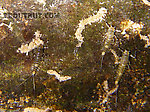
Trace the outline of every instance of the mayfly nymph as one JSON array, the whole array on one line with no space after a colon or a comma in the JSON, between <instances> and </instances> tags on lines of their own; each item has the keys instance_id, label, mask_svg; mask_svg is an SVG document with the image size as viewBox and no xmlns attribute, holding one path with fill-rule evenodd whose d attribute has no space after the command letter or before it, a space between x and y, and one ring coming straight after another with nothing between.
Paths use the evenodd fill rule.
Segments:
<instances>
[{"instance_id":1,"label":"mayfly nymph","mask_svg":"<svg viewBox=\"0 0 150 112\"><path fill-rule=\"evenodd\" d=\"M117 77L115 83L115 85L118 85L120 79L122 75L129 60L128 57L129 59L129 51L126 50L123 52L123 56L121 58L117 72Z\"/></svg>"},{"instance_id":2,"label":"mayfly nymph","mask_svg":"<svg viewBox=\"0 0 150 112\"><path fill-rule=\"evenodd\" d=\"M103 59L105 55L107 50L109 50L111 44L113 39L114 35L115 28L111 26L110 28L109 26L108 32L107 30L105 41L104 39L104 44L102 50L102 55L101 53L102 56L101 61L101 65L100 65L102 69L102 65Z\"/></svg>"}]
</instances>

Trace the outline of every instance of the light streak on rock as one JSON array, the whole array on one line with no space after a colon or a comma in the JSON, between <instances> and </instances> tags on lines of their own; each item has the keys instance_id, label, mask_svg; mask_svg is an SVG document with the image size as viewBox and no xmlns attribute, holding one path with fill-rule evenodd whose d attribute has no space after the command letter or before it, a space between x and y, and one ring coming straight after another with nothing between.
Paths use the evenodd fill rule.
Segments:
<instances>
[{"instance_id":1,"label":"light streak on rock","mask_svg":"<svg viewBox=\"0 0 150 112\"><path fill-rule=\"evenodd\" d=\"M147 0L142 0L144 3L145 4L149 6L150 6L150 2Z\"/></svg>"},{"instance_id":2,"label":"light streak on rock","mask_svg":"<svg viewBox=\"0 0 150 112\"><path fill-rule=\"evenodd\" d=\"M57 80L59 80L59 82L61 82L66 81L71 79L71 77L69 76L59 76L61 75L56 72L57 71L52 70L48 70L47 73L51 75L54 75Z\"/></svg>"},{"instance_id":3,"label":"light streak on rock","mask_svg":"<svg viewBox=\"0 0 150 112\"><path fill-rule=\"evenodd\" d=\"M22 44L20 48L18 48L17 52L24 53L26 53L27 56L29 52L38 47L39 47L39 46L44 44L43 40L42 40L39 38L41 35L39 31L38 31L34 33L36 34L35 35L36 37L32 39L32 41L28 44Z\"/></svg>"},{"instance_id":4,"label":"light streak on rock","mask_svg":"<svg viewBox=\"0 0 150 112\"><path fill-rule=\"evenodd\" d=\"M79 22L78 27L75 33L75 37L79 42L80 43L75 46L77 47L81 47L81 46L84 41L83 42L84 37L82 36L82 32L85 28L85 26L89 24L90 26L91 24L92 23L97 22L101 22L103 20L103 16L104 18L107 12L107 9L102 7L103 8L100 8L96 15L91 16L88 18L81 20L80 19L80 24Z\"/></svg>"}]
</instances>

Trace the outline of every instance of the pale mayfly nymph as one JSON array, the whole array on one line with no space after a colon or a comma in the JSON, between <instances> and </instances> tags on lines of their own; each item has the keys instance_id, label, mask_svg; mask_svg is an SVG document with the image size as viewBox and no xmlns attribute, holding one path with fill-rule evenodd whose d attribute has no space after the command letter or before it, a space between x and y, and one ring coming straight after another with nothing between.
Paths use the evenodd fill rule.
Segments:
<instances>
[{"instance_id":1,"label":"pale mayfly nymph","mask_svg":"<svg viewBox=\"0 0 150 112\"><path fill-rule=\"evenodd\" d=\"M129 51L125 50L123 53L123 56L121 58L117 72L117 76L115 77L117 77L115 83L115 85L118 85L120 79L122 75L127 64L129 60Z\"/></svg>"},{"instance_id":2,"label":"pale mayfly nymph","mask_svg":"<svg viewBox=\"0 0 150 112\"><path fill-rule=\"evenodd\" d=\"M106 91L104 98L103 96L103 100L102 101L100 97L100 100L97 102L102 105L103 104L105 104L108 100L109 96L111 95L118 90L119 85L118 84L121 77L122 76L126 66L129 60L128 57L129 59L129 51L125 50L123 53L123 54L120 60L117 72L115 83L115 87L113 89L109 90L108 85L108 81L106 81L108 80L104 81L103 85L104 83L104 87L105 93Z\"/></svg>"},{"instance_id":3,"label":"pale mayfly nymph","mask_svg":"<svg viewBox=\"0 0 150 112\"><path fill-rule=\"evenodd\" d=\"M111 26L111 28L110 26L106 34L106 36L104 42L104 44L102 50L101 59L100 70L101 70L103 62L103 59L107 51L108 50L109 50L111 44L113 39L114 35L115 28Z\"/></svg>"}]
</instances>

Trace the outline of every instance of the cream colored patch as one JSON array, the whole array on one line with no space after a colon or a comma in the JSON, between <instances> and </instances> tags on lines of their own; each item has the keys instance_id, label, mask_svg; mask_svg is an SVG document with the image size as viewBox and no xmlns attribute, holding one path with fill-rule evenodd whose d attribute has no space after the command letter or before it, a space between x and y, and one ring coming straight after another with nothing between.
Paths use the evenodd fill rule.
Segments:
<instances>
[{"instance_id":1,"label":"cream colored patch","mask_svg":"<svg viewBox=\"0 0 150 112\"><path fill-rule=\"evenodd\" d=\"M25 108L23 112L45 112L45 110L36 108L32 108L28 107L29 108Z\"/></svg>"},{"instance_id":2,"label":"cream colored patch","mask_svg":"<svg viewBox=\"0 0 150 112\"><path fill-rule=\"evenodd\" d=\"M54 75L57 80L59 80L59 82L61 82L66 81L71 79L71 77L69 76L59 76L61 75L56 72L57 71L52 70L48 70L47 73L51 75Z\"/></svg>"},{"instance_id":3,"label":"cream colored patch","mask_svg":"<svg viewBox=\"0 0 150 112\"><path fill-rule=\"evenodd\" d=\"M41 35L39 31L37 31L36 33L35 31L35 35L36 37L32 39L32 40L29 44L25 44L23 43L20 48L18 48L17 52L24 53L26 53L27 56L29 52L38 47L39 47L39 46L44 44L43 40L42 40L38 37L41 37L42 33Z\"/></svg>"},{"instance_id":4,"label":"cream colored patch","mask_svg":"<svg viewBox=\"0 0 150 112\"><path fill-rule=\"evenodd\" d=\"M91 26L91 23L98 22L99 21L100 23L103 19L103 16L104 18L107 12L107 9L106 9L102 7L103 8L100 8L96 15L90 16L90 17L83 20L80 20L80 23L78 24L78 28L75 33L75 38L80 42L75 46L80 47L81 47L81 46L83 42L84 37L82 36L82 32L85 28L86 25L90 24Z\"/></svg>"},{"instance_id":5,"label":"cream colored patch","mask_svg":"<svg viewBox=\"0 0 150 112\"><path fill-rule=\"evenodd\" d=\"M142 0L144 3L145 4L149 6L150 6L150 2L147 0Z\"/></svg>"},{"instance_id":6,"label":"cream colored patch","mask_svg":"<svg viewBox=\"0 0 150 112\"><path fill-rule=\"evenodd\" d=\"M136 23L130 20L126 20L121 22L121 27L120 27L122 31L121 35L122 34L126 34L127 33L125 32L130 30L134 33L140 33L142 28L143 28L143 24L141 23Z\"/></svg>"}]
</instances>

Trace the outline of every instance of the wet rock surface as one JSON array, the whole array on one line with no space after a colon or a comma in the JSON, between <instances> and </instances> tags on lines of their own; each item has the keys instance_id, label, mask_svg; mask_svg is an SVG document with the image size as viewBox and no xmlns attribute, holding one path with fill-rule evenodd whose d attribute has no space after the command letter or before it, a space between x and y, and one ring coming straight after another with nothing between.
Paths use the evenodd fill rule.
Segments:
<instances>
[{"instance_id":1,"label":"wet rock surface","mask_svg":"<svg viewBox=\"0 0 150 112\"><path fill-rule=\"evenodd\" d=\"M148 111L149 107L150 87L149 89L150 71L150 52L149 48L150 28L150 13L149 11L150 7L141 1L130 0L122 1L107 0L109 1L99 0L50 0L21 0L6 0L0 2L0 54L0 111L17 112L22 111L26 108L29 107L41 109L41 111L46 111L46 109L51 109L48 111L55 111L59 110L64 111L94 111L98 112L105 111L114 111L118 112L123 111ZM30 14L43 13L42 18L30 16L30 18L12 16L5 18L3 13L26 13ZM100 22L99 19L93 19L101 7L107 9L106 15ZM32 41L34 47L30 49L28 53L24 52L17 52L18 48L25 45L30 45ZM79 46L79 39L76 38L76 33L79 28L83 30L77 34L82 34L83 39L82 46ZM48 74L47 70L52 70L61 76L63 81L59 81L56 74ZM38 30L39 39L42 44L33 41L36 36ZM112 32L108 32L110 27L113 28ZM69 77L69 79L64 79L65 75ZM26 51L25 47L20 50ZM126 51L130 55L125 55Z\"/></svg>"}]
</instances>

